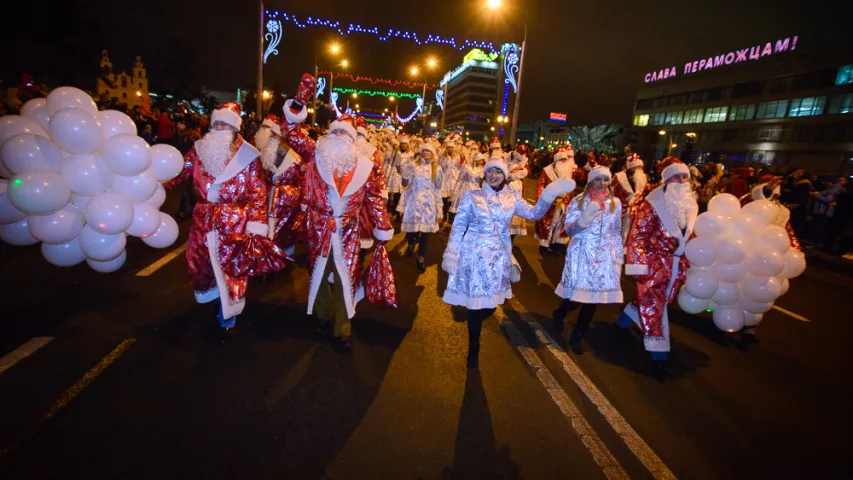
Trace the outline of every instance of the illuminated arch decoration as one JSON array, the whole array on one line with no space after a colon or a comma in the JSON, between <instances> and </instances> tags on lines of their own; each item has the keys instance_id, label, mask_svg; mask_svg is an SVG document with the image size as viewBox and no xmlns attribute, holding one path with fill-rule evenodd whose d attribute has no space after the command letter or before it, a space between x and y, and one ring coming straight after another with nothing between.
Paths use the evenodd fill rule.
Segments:
<instances>
[{"instance_id":1,"label":"illuminated arch decoration","mask_svg":"<svg viewBox=\"0 0 853 480\"><path fill-rule=\"evenodd\" d=\"M513 93L516 93L518 88L517 81L517 75L519 71L519 58L520 48L515 44L504 44L501 49L504 56L504 60L505 84L511 84L513 88Z\"/></svg>"},{"instance_id":2,"label":"illuminated arch decoration","mask_svg":"<svg viewBox=\"0 0 853 480\"><path fill-rule=\"evenodd\" d=\"M405 98L420 98L421 94L407 93L405 92L401 93L389 91L380 91L356 89L340 87L334 87L333 90L342 94L348 94L355 93L358 95L379 96Z\"/></svg>"},{"instance_id":3,"label":"illuminated arch decoration","mask_svg":"<svg viewBox=\"0 0 853 480\"><path fill-rule=\"evenodd\" d=\"M408 117L400 119L400 124L405 124L412 120L417 113L422 111L424 103L423 98L419 97L416 100L416 108Z\"/></svg>"},{"instance_id":4,"label":"illuminated arch decoration","mask_svg":"<svg viewBox=\"0 0 853 480\"><path fill-rule=\"evenodd\" d=\"M424 36L417 33L390 28L381 33L379 27L366 28L356 24L348 24L345 29L339 21L324 20L309 17L303 22L298 20L296 16L285 12L265 10L266 16L271 19L279 21L280 26L282 21L292 23L297 27L303 29L310 27L325 27L336 31L342 36L358 33L374 35L381 41L386 41L392 38L399 38L415 42L417 45L438 44L448 45L458 50L470 48L476 48L497 52L492 42L479 41L467 39L459 43L454 37L443 37L438 35L428 34Z\"/></svg>"},{"instance_id":5,"label":"illuminated arch decoration","mask_svg":"<svg viewBox=\"0 0 853 480\"><path fill-rule=\"evenodd\" d=\"M336 118L341 116L343 114L338 108L337 103L338 97L338 93L336 92L332 92L331 95L331 102L335 111L336 115Z\"/></svg>"},{"instance_id":6,"label":"illuminated arch decoration","mask_svg":"<svg viewBox=\"0 0 853 480\"><path fill-rule=\"evenodd\" d=\"M347 73L336 72L333 76L336 78L348 78L350 81L357 82L367 81L374 85L381 83L386 84L392 87L403 85L410 89L422 88L425 84L425 82L411 82L403 80L394 80L349 74ZM441 86L438 84L430 84L426 84L427 89L436 89ZM329 71L319 71L318 74L329 75L333 73Z\"/></svg>"},{"instance_id":7,"label":"illuminated arch decoration","mask_svg":"<svg viewBox=\"0 0 853 480\"><path fill-rule=\"evenodd\" d=\"M282 39L282 32L283 30L281 21L276 19L269 19L266 24L266 33L264 34L264 38L268 43L263 56L263 63L266 63L270 54L278 55L277 47Z\"/></svg>"},{"instance_id":8,"label":"illuminated arch decoration","mask_svg":"<svg viewBox=\"0 0 853 480\"><path fill-rule=\"evenodd\" d=\"M442 89L438 89L435 94L437 107L438 106L441 110L444 110L444 92Z\"/></svg>"},{"instance_id":9,"label":"illuminated arch decoration","mask_svg":"<svg viewBox=\"0 0 853 480\"><path fill-rule=\"evenodd\" d=\"M326 85L326 82L325 77L319 77L317 80L316 92L315 93L315 98L319 98L323 93Z\"/></svg>"}]
</instances>

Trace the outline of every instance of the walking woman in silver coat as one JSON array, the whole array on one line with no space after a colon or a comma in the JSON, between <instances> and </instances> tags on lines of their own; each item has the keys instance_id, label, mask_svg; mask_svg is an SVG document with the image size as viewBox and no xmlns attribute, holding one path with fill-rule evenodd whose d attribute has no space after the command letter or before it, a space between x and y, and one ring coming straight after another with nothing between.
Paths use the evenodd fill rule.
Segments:
<instances>
[{"instance_id":1,"label":"walking woman in silver coat","mask_svg":"<svg viewBox=\"0 0 853 480\"><path fill-rule=\"evenodd\" d=\"M467 361L468 368L478 368L480 334L483 321L494 313L496 307L512 297L511 282L519 281L521 270L511 253L510 227L511 219L515 215L534 221L544 216L554 199L575 189L575 183L571 180L555 181L544 190L535 206L526 202L518 191L508 187L509 170L503 158L493 158L484 166L485 176L482 188L465 191L459 203L447 247L443 256L442 268L450 275L443 299L448 304L468 308L469 347Z\"/></svg>"}]
</instances>

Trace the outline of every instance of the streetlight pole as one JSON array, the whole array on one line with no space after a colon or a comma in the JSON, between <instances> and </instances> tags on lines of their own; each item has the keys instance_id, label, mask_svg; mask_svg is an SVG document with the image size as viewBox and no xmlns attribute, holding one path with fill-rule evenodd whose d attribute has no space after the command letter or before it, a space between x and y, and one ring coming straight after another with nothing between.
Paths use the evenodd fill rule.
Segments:
<instances>
[{"instance_id":1,"label":"streetlight pole","mask_svg":"<svg viewBox=\"0 0 853 480\"><path fill-rule=\"evenodd\" d=\"M516 140L518 118L519 114L522 84L522 79L524 63L524 60L526 49L527 36L528 28L526 20L524 23L524 35L521 50L518 79L518 87L516 93L512 118L510 143L513 144L515 138Z\"/></svg>"},{"instance_id":2,"label":"streetlight pole","mask_svg":"<svg viewBox=\"0 0 853 480\"><path fill-rule=\"evenodd\" d=\"M263 64L264 42L264 13L263 0L259 0L259 14L258 55L257 78L257 86L256 93L257 103L256 110L257 120L260 121L262 115L263 101L262 97L263 85Z\"/></svg>"}]
</instances>

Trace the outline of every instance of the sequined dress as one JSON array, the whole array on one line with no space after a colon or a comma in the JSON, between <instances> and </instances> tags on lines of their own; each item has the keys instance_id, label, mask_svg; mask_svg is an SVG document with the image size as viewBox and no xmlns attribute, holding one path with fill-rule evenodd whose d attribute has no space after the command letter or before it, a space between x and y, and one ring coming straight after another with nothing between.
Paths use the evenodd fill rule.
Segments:
<instances>
[{"instance_id":1,"label":"sequined dress","mask_svg":"<svg viewBox=\"0 0 853 480\"><path fill-rule=\"evenodd\" d=\"M387 190L391 193L398 193L402 191L402 176L398 169L401 169L403 165L412 160L413 156L412 151L402 152L397 151L394 155L393 159L385 173L387 184Z\"/></svg>"},{"instance_id":2,"label":"sequined dress","mask_svg":"<svg viewBox=\"0 0 853 480\"><path fill-rule=\"evenodd\" d=\"M437 167L435 179L433 180L432 164L419 160L415 162L410 162L402 167L402 177L407 180L408 185L404 190L397 210L403 214L401 225L401 232L417 232L430 233L438 231L443 207L440 194L440 188L442 184L443 172L441 167Z\"/></svg>"},{"instance_id":3,"label":"sequined dress","mask_svg":"<svg viewBox=\"0 0 853 480\"><path fill-rule=\"evenodd\" d=\"M475 166L467 164L462 166L452 197L452 201L449 210L452 213L456 213L460 202L463 196L466 191L479 189L483 179L483 166Z\"/></svg>"},{"instance_id":4,"label":"sequined dress","mask_svg":"<svg viewBox=\"0 0 853 480\"><path fill-rule=\"evenodd\" d=\"M451 198L457 182L461 168L460 163L460 158L455 155L451 155L441 154L439 164L442 170L442 180L440 188L440 194L441 198Z\"/></svg>"}]
</instances>

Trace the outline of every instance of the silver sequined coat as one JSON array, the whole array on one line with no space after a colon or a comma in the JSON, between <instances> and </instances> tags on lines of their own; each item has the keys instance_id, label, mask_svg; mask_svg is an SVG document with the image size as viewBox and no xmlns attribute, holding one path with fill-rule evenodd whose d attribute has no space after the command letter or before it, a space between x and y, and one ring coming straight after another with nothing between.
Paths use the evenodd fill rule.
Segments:
<instances>
[{"instance_id":1,"label":"silver sequined coat","mask_svg":"<svg viewBox=\"0 0 853 480\"><path fill-rule=\"evenodd\" d=\"M428 233L437 232L439 228L439 221L442 217L442 203L440 193L443 175L442 167L437 167L436 177L433 182L431 164L419 159L408 163L402 167L402 177L407 181L408 185L403 192L397 210L403 214L401 225L401 232L421 232Z\"/></svg>"},{"instance_id":2,"label":"silver sequined coat","mask_svg":"<svg viewBox=\"0 0 853 480\"><path fill-rule=\"evenodd\" d=\"M564 230L571 238L568 246L561 280L555 292L560 297L583 303L622 303L623 299L620 282L621 268L624 261L621 231L621 203L611 195L604 200L605 208L599 213L588 227L583 228L578 222L589 199L584 195L580 195L570 202L565 217ZM611 213L611 205L616 206Z\"/></svg>"},{"instance_id":3,"label":"silver sequined coat","mask_svg":"<svg viewBox=\"0 0 853 480\"><path fill-rule=\"evenodd\" d=\"M504 187L497 193L485 182L481 189L465 191L460 200L444 256L445 262L449 259L455 262L455 269L450 273L443 299L446 303L471 309L483 309L494 308L512 297L510 274L512 262L510 238L510 223L514 214L530 220L540 219L548 210L550 203L542 199L534 206L526 202L515 189Z\"/></svg>"},{"instance_id":4,"label":"silver sequined coat","mask_svg":"<svg viewBox=\"0 0 853 480\"><path fill-rule=\"evenodd\" d=\"M402 176L398 169L402 168L404 164L412 160L414 154L410 151L403 152L397 151L393 156L386 172L387 186L389 193L399 193L402 189Z\"/></svg>"},{"instance_id":5,"label":"silver sequined coat","mask_svg":"<svg viewBox=\"0 0 853 480\"><path fill-rule=\"evenodd\" d=\"M461 167L460 164L460 157L457 155L450 155L442 154L440 157L440 164L443 174L440 192L442 198L451 198L455 188L459 175Z\"/></svg>"},{"instance_id":6,"label":"silver sequined coat","mask_svg":"<svg viewBox=\"0 0 853 480\"><path fill-rule=\"evenodd\" d=\"M471 164L466 164L461 167L454 191L451 198L452 202L449 211L452 213L456 213L462 198L466 191L479 189L484 176L483 166L474 166Z\"/></svg>"}]
</instances>

